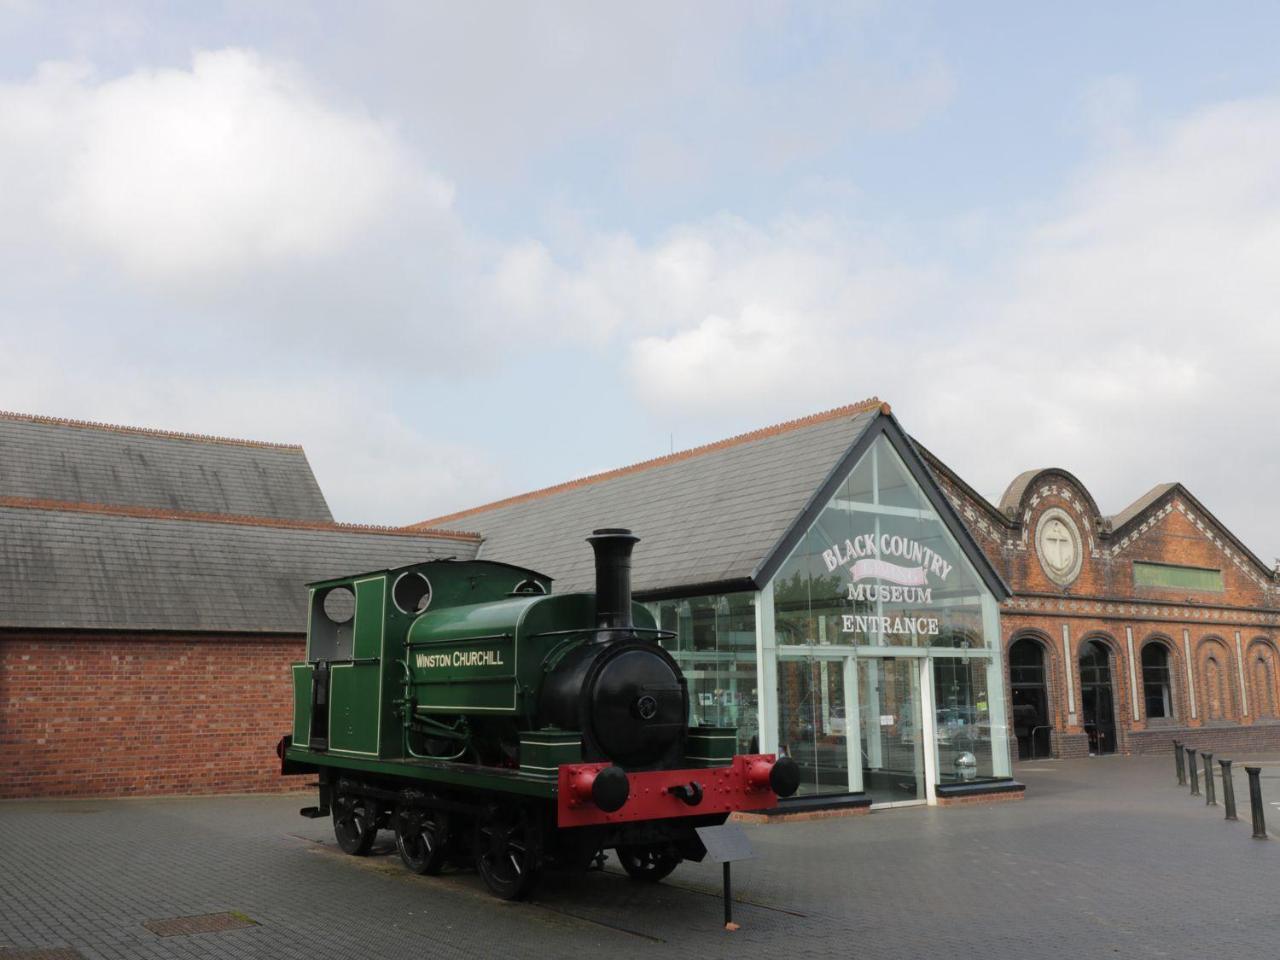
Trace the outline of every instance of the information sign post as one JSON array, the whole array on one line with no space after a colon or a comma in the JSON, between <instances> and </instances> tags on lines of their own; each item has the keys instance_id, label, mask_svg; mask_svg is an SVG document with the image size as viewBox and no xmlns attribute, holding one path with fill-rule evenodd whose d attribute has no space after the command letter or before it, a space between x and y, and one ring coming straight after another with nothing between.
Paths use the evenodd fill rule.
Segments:
<instances>
[{"instance_id":1,"label":"information sign post","mask_svg":"<svg viewBox=\"0 0 1280 960\"><path fill-rule=\"evenodd\" d=\"M724 929L732 931L740 928L732 919L732 909L731 862L755 858L754 854L745 831L737 823L728 823L718 826L702 827L694 828L707 851L707 860L721 863L723 868Z\"/></svg>"}]
</instances>

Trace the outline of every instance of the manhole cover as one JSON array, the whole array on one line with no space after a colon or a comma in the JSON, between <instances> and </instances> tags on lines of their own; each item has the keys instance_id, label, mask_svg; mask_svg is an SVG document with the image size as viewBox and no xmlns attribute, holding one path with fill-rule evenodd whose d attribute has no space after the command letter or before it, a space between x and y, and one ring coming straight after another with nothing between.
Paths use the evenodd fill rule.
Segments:
<instances>
[{"instance_id":1,"label":"manhole cover","mask_svg":"<svg viewBox=\"0 0 1280 960\"><path fill-rule=\"evenodd\" d=\"M5 960L83 960L82 954L72 949L66 948L10 948L0 947L0 959Z\"/></svg>"},{"instance_id":2,"label":"manhole cover","mask_svg":"<svg viewBox=\"0 0 1280 960\"><path fill-rule=\"evenodd\" d=\"M258 925L255 921L240 913L229 912L222 913L148 921L142 925L157 935L163 937L189 935L233 930Z\"/></svg>"}]
</instances>

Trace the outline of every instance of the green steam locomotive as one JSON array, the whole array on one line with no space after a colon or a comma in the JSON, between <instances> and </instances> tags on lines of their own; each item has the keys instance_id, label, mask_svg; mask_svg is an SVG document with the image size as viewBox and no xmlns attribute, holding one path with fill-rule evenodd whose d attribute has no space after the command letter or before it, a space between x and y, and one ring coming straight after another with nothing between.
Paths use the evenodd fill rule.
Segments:
<instances>
[{"instance_id":1,"label":"green steam locomotive","mask_svg":"<svg viewBox=\"0 0 1280 960\"><path fill-rule=\"evenodd\" d=\"M415 873L436 874L446 863L470 860L495 895L512 900L528 896L544 866L585 869L613 849L629 876L658 881L685 859L700 860L705 854L695 828L723 823L733 811L771 808L798 788L798 767L787 757L737 754L734 728L690 726L687 683L649 612L630 598L630 557L638 538L623 529L606 529L587 538L596 554L596 592L555 595L549 577L528 569L491 561L434 561L310 584L306 661L293 666L294 728L278 745L283 774L318 773L319 804L301 811L307 817L332 816L337 843L349 854L366 854L380 829L393 829L400 858Z\"/></svg>"}]
</instances>

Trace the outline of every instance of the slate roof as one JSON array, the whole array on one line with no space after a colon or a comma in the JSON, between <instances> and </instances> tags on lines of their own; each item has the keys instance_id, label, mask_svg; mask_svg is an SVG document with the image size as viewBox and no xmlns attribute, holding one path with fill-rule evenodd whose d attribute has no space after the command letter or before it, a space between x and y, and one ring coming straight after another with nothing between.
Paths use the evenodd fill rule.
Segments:
<instances>
[{"instance_id":1,"label":"slate roof","mask_svg":"<svg viewBox=\"0 0 1280 960\"><path fill-rule=\"evenodd\" d=\"M642 538L633 557L633 589L640 594L698 585L731 584L747 590L750 578L805 509L850 447L876 418L888 412L888 405L873 399L701 447L431 520L417 526L474 530L484 537L479 557L529 566L556 578L556 592L594 589L593 553L583 539L598 527L628 527Z\"/></svg>"},{"instance_id":2,"label":"slate roof","mask_svg":"<svg viewBox=\"0 0 1280 960\"><path fill-rule=\"evenodd\" d=\"M333 517L301 447L297 446L201 436L0 412L0 496L82 503L150 507L191 512L330 521Z\"/></svg>"},{"instance_id":3,"label":"slate roof","mask_svg":"<svg viewBox=\"0 0 1280 960\"><path fill-rule=\"evenodd\" d=\"M1016 518L1017 512L1027 488L1040 474L1045 472L1045 468L1038 468L1024 471L1014 478L1001 496L999 507L1000 511L1007 517L1011 519Z\"/></svg>"},{"instance_id":4,"label":"slate roof","mask_svg":"<svg viewBox=\"0 0 1280 960\"><path fill-rule=\"evenodd\" d=\"M1176 487L1176 483L1163 483L1156 485L1128 506L1118 513L1109 518L1111 529L1116 532L1145 511L1168 492Z\"/></svg>"},{"instance_id":5,"label":"slate roof","mask_svg":"<svg viewBox=\"0 0 1280 960\"><path fill-rule=\"evenodd\" d=\"M8 498L0 501L0 628L275 633L303 634L306 626L306 582L444 557L473 560L479 541L475 535L362 527L315 522L226 517L96 505L59 505Z\"/></svg>"}]
</instances>

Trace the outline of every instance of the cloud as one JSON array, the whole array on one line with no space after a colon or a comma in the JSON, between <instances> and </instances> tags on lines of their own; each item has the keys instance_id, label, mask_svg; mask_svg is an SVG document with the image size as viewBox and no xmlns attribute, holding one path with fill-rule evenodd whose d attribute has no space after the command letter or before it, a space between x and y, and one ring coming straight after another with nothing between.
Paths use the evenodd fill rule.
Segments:
<instances>
[{"instance_id":1,"label":"cloud","mask_svg":"<svg viewBox=\"0 0 1280 960\"><path fill-rule=\"evenodd\" d=\"M601 234L584 242L573 263L558 261L544 245L527 245L509 253L497 275L508 309L539 327L626 344L626 369L635 392L660 415L707 418L733 411L766 417L802 412L842 387L855 390L867 357L884 353L914 339L911 322L938 293L942 272L933 264L908 262L868 226L830 218L784 218L763 227L735 217L725 216L673 228L647 248L626 234ZM814 371L817 358L847 358L848 370Z\"/></svg>"},{"instance_id":2,"label":"cloud","mask_svg":"<svg viewBox=\"0 0 1280 960\"><path fill-rule=\"evenodd\" d=\"M357 109L341 110L321 100L298 70L244 49L196 52L188 69L141 69L115 79L97 79L86 66L44 64L30 82L0 87L0 170L9 222L43 223L67 242L99 249L143 281L222 279L284 262L309 261L344 250L406 197L446 210L453 194L450 184L416 166L392 128Z\"/></svg>"},{"instance_id":3,"label":"cloud","mask_svg":"<svg viewBox=\"0 0 1280 960\"><path fill-rule=\"evenodd\" d=\"M846 215L713 215L672 223L651 233L605 226L588 215L559 232L514 228L491 236L427 162L423 141L449 138L451 127L416 129L413 146L388 117L341 99L293 66L246 50L198 52L184 68L136 69L105 79L81 64L48 64L26 81L0 88L0 345L4 405L40 411L303 441L344 516L416 518L521 488L476 450L535 443L522 435L490 441L484 421L510 397L509 365L535 352L567 382L574 349L600 358L592 368L666 432L705 439L878 393L893 403L907 425L981 490L994 495L1022 468L1054 462L1077 472L1111 510L1159 480L1183 479L1257 547L1280 548L1280 524L1265 493L1280 482L1280 462L1271 445L1280 339L1280 98L1221 103L1155 128L1136 127L1137 88L1122 78L1099 81L1082 99L1095 156L1034 219L985 210L940 223L868 222ZM713 84L682 45L688 80L726 120L722 148L745 153L741 106L760 100L754 143L773 142L782 161L823 149L801 141L833 101L865 128L896 129L944 103L951 87L946 66L865 69L826 55L813 68L763 63L746 82ZM510 94L518 107L542 91L585 87L546 139L621 135L683 94L679 70L662 76L633 112L591 119L662 64L661 42L615 64L616 45L595 43L598 21L561 37L554 19L536 28L570 47L548 76ZM486 378L475 448L446 441L403 409L465 377ZM496 157L538 119L495 132L506 74L458 97L456 122L472 121ZM678 123L654 128L671 142L667 172L703 166ZM870 91L897 88L878 118L854 109ZM602 85L584 84L575 65L601 64ZM842 197L863 197L872 185L836 181ZM546 378L546 399L561 402L570 389ZM443 86L431 92L437 114L452 94ZM474 95L498 113L463 109Z\"/></svg>"},{"instance_id":4,"label":"cloud","mask_svg":"<svg viewBox=\"0 0 1280 960\"><path fill-rule=\"evenodd\" d=\"M1106 137L1102 153L1067 187L1053 210L1025 227L974 277L918 255L929 239L834 219L786 220L758 225L727 217L677 227L647 246L624 234L602 237L573 264L560 265L544 250L536 260L543 317L581 324L603 316L627 346L633 391L661 420L714 424L728 416L775 419L877 393L894 403L907 425L979 488L996 496L1013 475L1029 466L1056 464L1072 469L1094 488L1105 509L1118 509L1152 484L1174 478L1186 482L1260 550L1280 550L1280 524L1269 500L1280 474L1274 443L1280 336L1280 98L1217 104L1162 127ZM591 290L590 302L569 292Z\"/></svg>"},{"instance_id":5,"label":"cloud","mask_svg":"<svg viewBox=\"0 0 1280 960\"><path fill-rule=\"evenodd\" d=\"M94 365L79 355L35 352L0 327L0 409L259 440L302 444L335 518L345 521L402 525L498 497L506 491L494 448L451 441L435 433L431 419L398 410L391 385L382 381L344 378L342 369L295 371L283 367L271 378L231 368L211 368L198 375L128 364Z\"/></svg>"}]
</instances>

